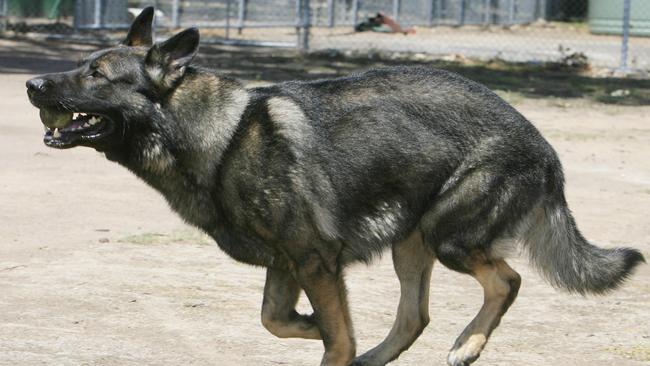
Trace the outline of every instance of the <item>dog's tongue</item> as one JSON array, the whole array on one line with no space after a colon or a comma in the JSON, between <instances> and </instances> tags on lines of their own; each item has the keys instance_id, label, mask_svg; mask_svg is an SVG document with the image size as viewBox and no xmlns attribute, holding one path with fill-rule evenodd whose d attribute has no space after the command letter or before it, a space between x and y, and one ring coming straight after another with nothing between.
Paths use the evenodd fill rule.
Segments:
<instances>
[{"instance_id":1,"label":"dog's tongue","mask_svg":"<svg viewBox=\"0 0 650 366\"><path fill-rule=\"evenodd\" d=\"M73 112L63 112L53 109L42 108L40 111L40 116L42 123L46 126L50 128L61 128L65 127L72 122Z\"/></svg>"}]
</instances>

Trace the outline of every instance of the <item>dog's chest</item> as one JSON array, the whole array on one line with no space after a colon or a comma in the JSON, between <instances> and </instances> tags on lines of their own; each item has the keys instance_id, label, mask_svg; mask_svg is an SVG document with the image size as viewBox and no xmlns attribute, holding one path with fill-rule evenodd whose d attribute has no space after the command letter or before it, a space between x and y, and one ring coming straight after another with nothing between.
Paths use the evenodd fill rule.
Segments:
<instances>
[{"instance_id":1,"label":"dog's chest","mask_svg":"<svg viewBox=\"0 0 650 366\"><path fill-rule=\"evenodd\" d=\"M142 178L151 186L157 190L163 195L170 206L179 216L188 223L209 232L217 220L217 210L212 198L209 190L199 187L183 173L177 170L168 170L161 174L157 172L155 173L145 169L135 169L136 174Z\"/></svg>"},{"instance_id":2,"label":"dog's chest","mask_svg":"<svg viewBox=\"0 0 650 366\"><path fill-rule=\"evenodd\" d=\"M248 199L234 199L225 195L221 192L205 189L177 175L169 175L164 178L159 178L149 182L163 194L172 209L188 223L200 228L213 237L221 249L236 260L254 265L277 266L276 254L270 242L266 226L259 218L263 215L258 206ZM244 197L253 198L252 194Z\"/></svg>"}]
</instances>

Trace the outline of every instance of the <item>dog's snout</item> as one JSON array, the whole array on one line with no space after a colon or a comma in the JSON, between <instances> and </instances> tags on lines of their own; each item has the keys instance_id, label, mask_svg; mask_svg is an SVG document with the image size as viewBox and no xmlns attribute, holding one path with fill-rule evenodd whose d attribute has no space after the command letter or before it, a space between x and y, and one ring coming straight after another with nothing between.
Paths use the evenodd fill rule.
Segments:
<instances>
[{"instance_id":1,"label":"dog's snout","mask_svg":"<svg viewBox=\"0 0 650 366\"><path fill-rule=\"evenodd\" d=\"M28 80L26 83L26 86L28 90L35 92L44 92L51 83L51 81L43 78L37 78L39 77Z\"/></svg>"}]
</instances>

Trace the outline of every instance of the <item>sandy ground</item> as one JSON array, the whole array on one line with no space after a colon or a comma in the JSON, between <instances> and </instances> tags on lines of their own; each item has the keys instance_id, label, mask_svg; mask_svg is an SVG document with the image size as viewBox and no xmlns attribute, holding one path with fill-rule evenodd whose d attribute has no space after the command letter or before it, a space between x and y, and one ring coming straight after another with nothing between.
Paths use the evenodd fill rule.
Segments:
<instances>
[{"instance_id":1,"label":"sandy ground","mask_svg":"<svg viewBox=\"0 0 650 366\"><path fill-rule=\"evenodd\" d=\"M205 238L183 224L169 209L160 195L123 169L87 148L59 151L46 148L41 141L42 128L24 93L24 82L31 76L14 67L15 72L0 74L0 300L0 365L317 365L321 357L322 343L314 341L277 339L265 331L259 320L264 270L236 263ZM650 258L650 107L619 107L588 103L579 100L519 99L515 105L540 128L561 155L567 177L569 203L585 236L603 246L634 245ZM525 259L513 259L513 266L522 274L523 284L519 297L488 344L478 365L539 365L641 366L650 364L650 266L642 266L624 288L608 296L583 298L556 292L531 270ZM436 265L431 284L430 310L432 321L417 342L394 365L442 365L456 336L475 314L483 300L480 288L474 280ZM349 293L359 352L365 351L380 341L390 328L398 299L399 287L388 256L371 266L357 265L348 270ZM309 305L302 299L300 308L307 311ZM31 73L39 71L22 64Z\"/></svg>"}]
</instances>

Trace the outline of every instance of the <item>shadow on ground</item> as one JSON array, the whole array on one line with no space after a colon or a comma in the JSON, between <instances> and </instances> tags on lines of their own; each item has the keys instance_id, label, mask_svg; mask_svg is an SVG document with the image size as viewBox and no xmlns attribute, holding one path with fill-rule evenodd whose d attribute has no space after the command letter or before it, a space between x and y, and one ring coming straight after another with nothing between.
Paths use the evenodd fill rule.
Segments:
<instances>
[{"instance_id":1,"label":"shadow on ground","mask_svg":"<svg viewBox=\"0 0 650 366\"><path fill-rule=\"evenodd\" d=\"M409 64L427 65L456 72L470 79L483 83L492 89L516 93L528 98L584 98L603 103L626 105L650 105L650 80L642 79L607 77L593 77L582 74L583 71L563 67L557 64L543 65L516 64L499 61L483 62L463 62L431 61L425 62L397 60L389 60L320 55L299 56L294 52L263 49L232 49L226 50L216 47L202 48L201 63L243 79L275 82L293 79L314 79L339 76L371 68Z\"/></svg>"},{"instance_id":2,"label":"shadow on ground","mask_svg":"<svg viewBox=\"0 0 650 366\"><path fill-rule=\"evenodd\" d=\"M291 50L262 48L203 45L200 52L199 62L220 72L249 81L274 82L296 79L310 80L322 78L341 76L371 68L407 64L418 64L450 70L487 85L491 89L515 93L527 98L583 98L602 103L626 105L650 105L650 80L644 79L591 77L573 69L554 65L537 65L505 63L500 61L482 62L469 62L390 60L365 57L344 57L337 54L322 54L302 56ZM21 39L0 47L0 73L17 73L36 74L61 71L72 68L78 58L102 46L80 45L57 41L45 41L30 39Z\"/></svg>"}]
</instances>

